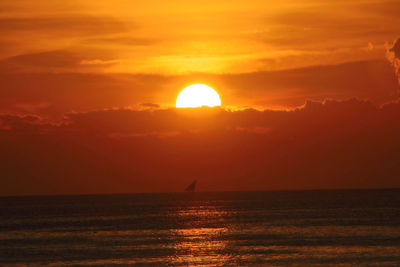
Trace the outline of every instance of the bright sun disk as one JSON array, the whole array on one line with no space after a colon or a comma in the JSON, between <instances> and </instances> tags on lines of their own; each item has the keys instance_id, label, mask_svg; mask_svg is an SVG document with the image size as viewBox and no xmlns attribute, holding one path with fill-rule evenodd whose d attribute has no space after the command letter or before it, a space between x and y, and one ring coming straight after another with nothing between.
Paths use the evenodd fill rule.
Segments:
<instances>
[{"instance_id":1,"label":"bright sun disk","mask_svg":"<svg viewBox=\"0 0 400 267\"><path fill-rule=\"evenodd\" d=\"M212 88L206 85L202 84L192 84L181 91L178 96L176 102L176 108L192 108L204 106L213 107L217 106L221 106L221 100L217 92Z\"/></svg>"}]
</instances>

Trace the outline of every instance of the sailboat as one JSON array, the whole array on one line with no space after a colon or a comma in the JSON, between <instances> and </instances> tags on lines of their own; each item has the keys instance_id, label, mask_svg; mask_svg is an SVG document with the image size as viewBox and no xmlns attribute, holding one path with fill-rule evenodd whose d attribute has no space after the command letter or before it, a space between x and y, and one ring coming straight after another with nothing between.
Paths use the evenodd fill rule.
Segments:
<instances>
[{"instance_id":1,"label":"sailboat","mask_svg":"<svg viewBox=\"0 0 400 267\"><path fill-rule=\"evenodd\" d=\"M185 191L188 192L194 192L195 190L196 185L197 181L195 179L190 185L186 187Z\"/></svg>"}]
</instances>

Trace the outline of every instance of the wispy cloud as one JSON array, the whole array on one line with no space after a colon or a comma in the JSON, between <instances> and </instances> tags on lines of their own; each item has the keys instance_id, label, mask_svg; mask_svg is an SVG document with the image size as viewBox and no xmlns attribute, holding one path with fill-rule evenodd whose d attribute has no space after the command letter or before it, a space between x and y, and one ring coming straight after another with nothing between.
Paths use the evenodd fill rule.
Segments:
<instances>
[{"instance_id":1,"label":"wispy cloud","mask_svg":"<svg viewBox=\"0 0 400 267\"><path fill-rule=\"evenodd\" d=\"M95 35L102 34L106 34L123 32L127 30L127 25L124 23L111 17L86 16L82 15L73 15L65 16L60 16L46 17L42 16L36 17L0 17L0 31L2 35L18 34L18 32L26 34L32 33L41 36L47 35L54 37L74 37Z\"/></svg>"}]
</instances>

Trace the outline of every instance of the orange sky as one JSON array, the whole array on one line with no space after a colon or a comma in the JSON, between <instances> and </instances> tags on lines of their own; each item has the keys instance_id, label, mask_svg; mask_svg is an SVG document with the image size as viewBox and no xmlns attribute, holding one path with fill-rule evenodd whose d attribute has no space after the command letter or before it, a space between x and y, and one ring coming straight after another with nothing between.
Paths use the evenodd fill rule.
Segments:
<instances>
[{"instance_id":1,"label":"orange sky","mask_svg":"<svg viewBox=\"0 0 400 267\"><path fill-rule=\"evenodd\" d=\"M55 61L66 61L47 64L39 63L36 69L135 73L170 74L193 72L232 73L244 73L257 71L295 68L313 65L324 65L341 63L351 61L383 58L385 43L393 41L398 35L400 24L398 13L399 9L397 1L366 0L360 1L325 1L311 0L299 2L295 0L277 1L220 1L216 3L203 0L187 1L174 0L166 2L157 0L149 1L67 1L40 1L40 3L29 1L12 1L6 0L1 2L2 50L1 57L6 58L12 56L58 51L74 54L72 59L65 55L60 55Z\"/></svg>"},{"instance_id":2,"label":"orange sky","mask_svg":"<svg viewBox=\"0 0 400 267\"><path fill-rule=\"evenodd\" d=\"M300 1L220 1L216 3L202 0L190 1L67 1L13 1L5 0L0 3L0 70L7 72L52 76L37 79L56 79L65 72L75 77L74 87L82 91L87 98L98 98L84 83L94 75L102 76L94 79L114 79L111 85L105 83L100 90L105 90L107 95L113 95L110 100L119 99L108 103L92 103L88 100L78 107L78 101L71 101L72 109L127 106L148 102L153 102L162 106L173 106L177 91L194 81L209 82L221 92L225 105L238 107L253 106L264 108L291 107L301 105L307 98L320 99L327 97L351 97L370 98L380 103L391 98L389 91L363 94L356 88L322 88L310 93L309 82L300 80L304 67L338 65L338 72L342 63L378 60L385 61L386 48L398 37L400 30L399 6L397 1L322 1L316 0ZM32 105L39 108L52 105L52 100L47 98L47 87L30 101L23 99L14 99L20 107ZM367 76L391 75L389 68L373 67L364 71L344 65L343 71L348 72L349 80L353 74ZM265 76L263 84L247 84L241 87L228 78L238 79L244 74L259 73ZM325 68L306 69L307 80L312 79L309 75L318 75L317 79L325 78L327 83L335 82L338 78L324 72ZM391 79L368 78L389 90L394 86ZM293 78L284 71L290 69L301 69L294 82L285 81ZM74 89L68 88L71 93L67 98L75 98ZM3 83L13 85L6 77ZM69 78L61 78L57 83L62 83ZM337 94L335 90L347 90ZM204 79L204 75L213 75ZM282 84L275 80L284 80Z\"/></svg>"},{"instance_id":3,"label":"orange sky","mask_svg":"<svg viewBox=\"0 0 400 267\"><path fill-rule=\"evenodd\" d=\"M245 181L250 177L264 189L334 188L400 186L395 181L396 152L400 145L395 137L399 130L393 124L400 116L397 100L399 85L400 50L388 51L400 34L400 5L397 0L366 0L344 1L339 0L231 1L180 0L116 1L1 0L0 5L0 141L5 148L0 154L5 173L0 194L25 194L105 192L135 192L152 191L151 184L158 180L161 186L154 191L174 191L198 165L210 166L214 172L200 171L200 176L206 177L203 190L232 190L255 189ZM224 109L189 117L190 123L173 109L177 95L181 89L193 83L204 83L216 89L221 96ZM171 184L159 178L164 173L170 175ZM323 181L318 180L327 169L332 173ZM374 180L380 172L388 177L378 182ZM370 163L380 154L383 160L376 165ZM293 165L293 172L280 172L287 168L286 163ZM353 169L349 163L349 154L355 157ZM100 177L96 186L92 188L96 175ZM118 185L105 177L116 177ZM231 177L231 187L224 188ZM351 175L353 180L339 179ZM336 136L337 128L345 130ZM291 179L299 173L298 181Z\"/></svg>"}]
</instances>

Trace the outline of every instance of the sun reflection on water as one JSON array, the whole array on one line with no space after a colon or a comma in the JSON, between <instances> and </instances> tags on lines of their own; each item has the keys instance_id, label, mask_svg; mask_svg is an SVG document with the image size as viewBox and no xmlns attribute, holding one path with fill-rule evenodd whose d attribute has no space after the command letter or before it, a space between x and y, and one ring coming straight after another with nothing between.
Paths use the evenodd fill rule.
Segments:
<instances>
[{"instance_id":1,"label":"sun reflection on water","mask_svg":"<svg viewBox=\"0 0 400 267\"><path fill-rule=\"evenodd\" d=\"M175 264L203 266L212 266L223 265L229 261L229 255L222 252L227 250L228 241L220 237L228 232L228 227L206 227L207 223L208 222L218 217L222 222L227 211L219 210L213 206L202 206L194 207L192 206L185 209L177 210L172 213L171 216L176 216L176 219L183 222L181 229L171 229L170 231L176 241L173 246L176 254L169 259ZM204 225L191 225L190 217L195 217L196 221L200 221L204 222Z\"/></svg>"}]
</instances>

